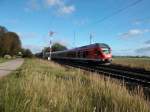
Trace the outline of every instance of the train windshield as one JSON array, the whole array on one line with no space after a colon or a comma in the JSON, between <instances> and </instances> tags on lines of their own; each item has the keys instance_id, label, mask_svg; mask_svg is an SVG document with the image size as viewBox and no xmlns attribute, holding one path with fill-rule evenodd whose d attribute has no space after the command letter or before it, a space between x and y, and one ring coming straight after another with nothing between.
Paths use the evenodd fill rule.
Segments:
<instances>
[{"instance_id":1,"label":"train windshield","mask_svg":"<svg viewBox=\"0 0 150 112\"><path fill-rule=\"evenodd\" d=\"M108 48L103 48L102 52L105 54L110 54L110 49Z\"/></svg>"}]
</instances>

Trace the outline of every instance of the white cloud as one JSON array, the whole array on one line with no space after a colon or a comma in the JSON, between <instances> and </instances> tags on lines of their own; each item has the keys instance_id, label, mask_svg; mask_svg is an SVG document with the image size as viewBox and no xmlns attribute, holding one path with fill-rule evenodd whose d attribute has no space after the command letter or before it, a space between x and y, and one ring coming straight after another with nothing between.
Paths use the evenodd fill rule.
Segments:
<instances>
[{"instance_id":1,"label":"white cloud","mask_svg":"<svg viewBox=\"0 0 150 112\"><path fill-rule=\"evenodd\" d=\"M135 50L135 51L138 55L149 56L150 56L150 46L146 47L143 47Z\"/></svg>"},{"instance_id":2,"label":"white cloud","mask_svg":"<svg viewBox=\"0 0 150 112\"><path fill-rule=\"evenodd\" d=\"M26 13L27 12L33 10L38 10L40 7L40 5L37 0L31 0L27 2L27 6L25 8Z\"/></svg>"},{"instance_id":3,"label":"white cloud","mask_svg":"<svg viewBox=\"0 0 150 112\"><path fill-rule=\"evenodd\" d=\"M76 9L74 5L73 4L69 4L64 0L28 0L27 4L25 8L25 11L28 12L34 10L38 10L42 8L50 8L56 12L58 16L59 15L63 15L72 14Z\"/></svg>"},{"instance_id":4,"label":"white cloud","mask_svg":"<svg viewBox=\"0 0 150 112\"><path fill-rule=\"evenodd\" d=\"M33 45L29 45L31 44L27 45L23 45L23 48L29 49L34 53L36 53L41 52L44 47L43 46Z\"/></svg>"},{"instance_id":5,"label":"white cloud","mask_svg":"<svg viewBox=\"0 0 150 112\"><path fill-rule=\"evenodd\" d=\"M46 0L46 2L45 3L50 7L54 8L56 10L57 14L62 15L68 14L72 14L75 10L76 9L74 5L67 5L65 1L63 0Z\"/></svg>"},{"instance_id":6,"label":"white cloud","mask_svg":"<svg viewBox=\"0 0 150 112\"><path fill-rule=\"evenodd\" d=\"M137 25L150 23L150 19L146 18L148 19L137 19L133 20L133 24Z\"/></svg>"},{"instance_id":7,"label":"white cloud","mask_svg":"<svg viewBox=\"0 0 150 112\"><path fill-rule=\"evenodd\" d=\"M150 29L132 29L127 32L121 34L120 36L123 38L129 38L139 36L145 33L150 32Z\"/></svg>"},{"instance_id":8,"label":"white cloud","mask_svg":"<svg viewBox=\"0 0 150 112\"><path fill-rule=\"evenodd\" d=\"M75 11L75 7L72 5L68 6L64 6L59 9L59 12L62 14L70 14Z\"/></svg>"},{"instance_id":9,"label":"white cloud","mask_svg":"<svg viewBox=\"0 0 150 112\"><path fill-rule=\"evenodd\" d=\"M47 5L52 6L58 5L62 4L60 0L46 0Z\"/></svg>"},{"instance_id":10,"label":"white cloud","mask_svg":"<svg viewBox=\"0 0 150 112\"><path fill-rule=\"evenodd\" d=\"M134 49L128 48L124 48L126 49L112 49L112 51L113 55L120 56L135 56Z\"/></svg>"}]
</instances>

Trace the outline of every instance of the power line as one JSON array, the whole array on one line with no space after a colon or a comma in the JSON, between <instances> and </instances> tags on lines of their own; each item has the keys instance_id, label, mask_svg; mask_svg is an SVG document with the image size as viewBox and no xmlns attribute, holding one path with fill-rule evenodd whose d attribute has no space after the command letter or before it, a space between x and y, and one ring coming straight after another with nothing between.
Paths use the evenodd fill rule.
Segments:
<instances>
[{"instance_id":1,"label":"power line","mask_svg":"<svg viewBox=\"0 0 150 112\"><path fill-rule=\"evenodd\" d=\"M95 22L94 24L103 22L104 21L107 19L108 19L122 12L127 9L132 7L142 2L144 0L138 0L134 2L123 8L122 8L111 14Z\"/></svg>"},{"instance_id":2,"label":"power line","mask_svg":"<svg viewBox=\"0 0 150 112\"><path fill-rule=\"evenodd\" d=\"M114 12L109 15L108 15L97 21L91 24L92 25L93 24L97 24L102 22L105 21L105 20L110 18L128 9L129 8L130 8L142 2L144 0L136 0L136 1L130 4L125 7L121 8L118 10ZM87 26L91 26L90 25L86 25L86 27L87 29ZM91 38L91 37L90 36L90 38Z\"/></svg>"}]
</instances>

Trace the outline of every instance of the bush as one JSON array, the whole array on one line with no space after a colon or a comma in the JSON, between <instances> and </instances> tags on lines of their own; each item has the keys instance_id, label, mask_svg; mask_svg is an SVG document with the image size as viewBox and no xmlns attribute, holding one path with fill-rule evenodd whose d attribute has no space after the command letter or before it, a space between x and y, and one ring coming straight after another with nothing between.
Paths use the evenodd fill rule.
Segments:
<instances>
[{"instance_id":1,"label":"bush","mask_svg":"<svg viewBox=\"0 0 150 112\"><path fill-rule=\"evenodd\" d=\"M4 58L6 59L10 59L13 58L9 55L4 55Z\"/></svg>"}]
</instances>

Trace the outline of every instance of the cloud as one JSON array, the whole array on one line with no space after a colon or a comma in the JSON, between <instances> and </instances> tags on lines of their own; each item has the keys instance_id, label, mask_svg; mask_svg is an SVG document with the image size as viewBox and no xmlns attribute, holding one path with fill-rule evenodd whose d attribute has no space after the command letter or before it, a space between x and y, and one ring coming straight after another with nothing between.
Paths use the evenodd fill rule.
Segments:
<instances>
[{"instance_id":1,"label":"cloud","mask_svg":"<svg viewBox=\"0 0 150 112\"><path fill-rule=\"evenodd\" d=\"M134 21L133 19L133 24L137 25L150 23L150 19L135 19Z\"/></svg>"},{"instance_id":2,"label":"cloud","mask_svg":"<svg viewBox=\"0 0 150 112\"><path fill-rule=\"evenodd\" d=\"M63 3L59 0L46 0L46 2L49 6L53 6L60 5Z\"/></svg>"},{"instance_id":3,"label":"cloud","mask_svg":"<svg viewBox=\"0 0 150 112\"><path fill-rule=\"evenodd\" d=\"M71 13L75 12L76 9L74 5L73 4L69 4L65 1L67 0L29 0L26 7L25 6L25 11L28 11L26 12L34 10L38 10L42 8L45 8L46 5L46 8L50 8L55 11L57 15L64 15L73 14Z\"/></svg>"},{"instance_id":4,"label":"cloud","mask_svg":"<svg viewBox=\"0 0 150 112\"><path fill-rule=\"evenodd\" d=\"M34 53L41 52L44 47L43 46L33 45L27 44L29 45L23 45L23 48L29 49Z\"/></svg>"},{"instance_id":5,"label":"cloud","mask_svg":"<svg viewBox=\"0 0 150 112\"><path fill-rule=\"evenodd\" d=\"M150 57L150 46L141 48L135 50L136 53L143 55L149 55Z\"/></svg>"},{"instance_id":6,"label":"cloud","mask_svg":"<svg viewBox=\"0 0 150 112\"><path fill-rule=\"evenodd\" d=\"M148 40L144 42L146 43L144 44L150 44L150 40Z\"/></svg>"},{"instance_id":7,"label":"cloud","mask_svg":"<svg viewBox=\"0 0 150 112\"><path fill-rule=\"evenodd\" d=\"M27 2L27 6L25 7L25 11L27 11L27 12L32 10L36 10L40 9L40 5L37 0L31 0Z\"/></svg>"},{"instance_id":8,"label":"cloud","mask_svg":"<svg viewBox=\"0 0 150 112\"><path fill-rule=\"evenodd\" d=\"M112 51L113 55L124 56L135 56L134 49L129 48L126 48L122 49L112 49Z\"/></svg>"},{"instance_id":9,"label":"cloud","mask_svg":"<svg viewBox=\"0 0 150 112\"><path fill-rule=\"evenodd\" d=\"M66 4L67 3L63 0L46 0L46 4L50 7L55 9L57 13L57 14L62 15L68 14L72 14L76 9L74 5L70 5Z\"/></svg>"},{"instance_id":10,"label":"cloud","mask_svg":"<svg viewBox=\"0 0 150 112\"><path fill-rule=\"evenodd\" d=\"M85 25L89 23L89 20L87 19L83 19L79 20L75 20L74 19L73 24L77 26L81 26Z\"/></svg>"},{"instance_id":11,"label":"cloud","mask_svg":"<svg viewBox=\"0 0 150 112\"><path fill-rule=\"evenodd\" d=\"M75 7L72 5L68 6L64 6L59 9L60 14L70 14L75 11Z\"/></svg>"},{"instance_id":12,"label":"cloud","mask_svg":"<svg viewBox=\"0 0 150 112\"><path fill-rule=\"evenodd\" d=\"M139 36L145 33L150 32L150 29L132 29L127 32L121 34L120 37L124 38L128 38L135 37Z\"/></svg>"}]
</instances>

